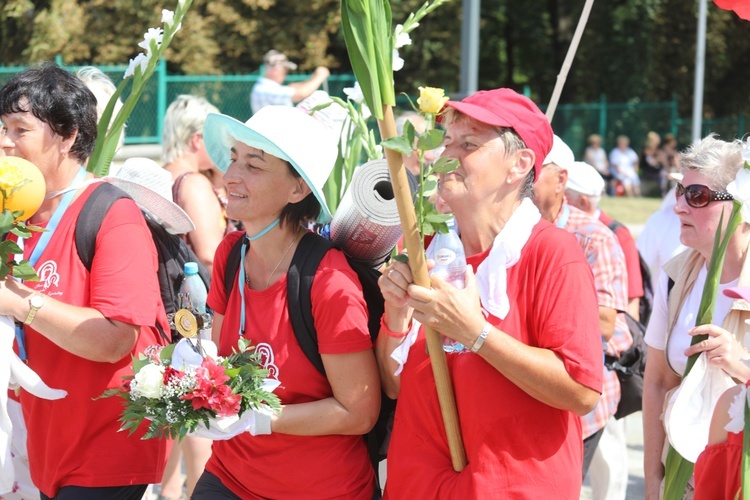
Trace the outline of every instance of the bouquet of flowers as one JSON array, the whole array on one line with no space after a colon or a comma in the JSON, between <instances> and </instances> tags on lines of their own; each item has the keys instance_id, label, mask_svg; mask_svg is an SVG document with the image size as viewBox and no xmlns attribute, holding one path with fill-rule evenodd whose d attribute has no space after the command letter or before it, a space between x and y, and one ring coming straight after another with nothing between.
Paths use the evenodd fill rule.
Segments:
<instances>
[{"instance_id":1,"label":"bouquet of flowers","mask_svg":"<svg viewBox=\"0 0 750 500\"><path fill-rule=\"evenodd\" d=\"M184 338L179 343L166 346L151 346L132 360L134 375L124 377L122 386L105 391L101 397L119 396L125 400L121 430L128 430L132 434L146 419L150 422L143 439L162 438L180 439L193 432L203 423L207 429L213 423L229 425L245 412L264 408L279 411L281 402L272 392L279 383L265 378L268 372L260 367L260 357L246 339L240 339L237 347L229 357L216 357L216 346L211 342Z\"/></svg>"}]
</instances>

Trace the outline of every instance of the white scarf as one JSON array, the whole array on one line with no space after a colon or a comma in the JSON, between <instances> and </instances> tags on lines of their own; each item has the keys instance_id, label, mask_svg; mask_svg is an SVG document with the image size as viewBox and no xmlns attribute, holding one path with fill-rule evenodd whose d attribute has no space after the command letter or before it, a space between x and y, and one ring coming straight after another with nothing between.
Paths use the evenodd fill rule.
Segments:
<instances>
[{"instance_id":1,"label":"white scarf","mask_svg":"<svg viewBox=\"0 0 750 500\"><path fill-rule=\"evenodd\" d=\"M507 270L517 263L520 258L522 250L529 238L533 228L541 218L540 212L529 198L525 198L496 237L487 258L479 265L476 275L476 281L482 306L487 312L500 319L504 319L509 311L510 305L507 293ZM407 360L410 348L416 341L420 323L413 319L411 328L403 343L394 350L390 357L400 365L393 375L399 376ZM427 250L428 256L432 251L433 239Z\"/></svg>"}]
</instances>

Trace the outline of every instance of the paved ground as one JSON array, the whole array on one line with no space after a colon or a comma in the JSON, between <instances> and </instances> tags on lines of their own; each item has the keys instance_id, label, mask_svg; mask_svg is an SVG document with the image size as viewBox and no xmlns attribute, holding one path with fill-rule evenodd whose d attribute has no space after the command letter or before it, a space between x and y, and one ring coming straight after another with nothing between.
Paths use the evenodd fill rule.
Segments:
<instances>
[{"instance_id":1,"label":"paved ground","mask_svg":"<svg viewBox=\"0 0 750 500\"><path fill-rule=\"evenodd\" d=\"M642 414L640 411L625 418L625 423L628 446L628 462L629 476L627 494L626 499L643 499L645 496L645 490L643 468L643 445ZM588 500L592 499L591 491L588 485L588 478L584 483L581 495L581 500Z\"/></svg>"}]
</instances>

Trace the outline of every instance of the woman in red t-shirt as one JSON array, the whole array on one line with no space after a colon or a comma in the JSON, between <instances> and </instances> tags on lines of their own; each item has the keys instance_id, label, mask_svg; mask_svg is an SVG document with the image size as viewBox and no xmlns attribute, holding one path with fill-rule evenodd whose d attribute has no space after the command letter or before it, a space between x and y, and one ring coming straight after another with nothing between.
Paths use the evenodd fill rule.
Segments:
<instances>
[{"instance_id":1,"label":"woman in red t-shirt","mask_svg":"<svg viewBox=\"0 0 750 500\"><path fill-rule=\"evenodd\" d=\"M205 146L212 160L224 173L228 196L227 215L244 223L247 231L228 234L217 249L208 304L214 310L213 337L220 355L230 354L241 334L255 345L265 369L281 384L275 391L283 405L279 414L261 410L246 413L229 432L211 428L197 433L215 440L211 456L191 498L195 499L243 498L337 498L370 499L375 489L375 478L362 435L371 429L379 411L380 391L377 367L367 326L367 312L358 279L339 250L327 251L317 270L311 288L312 307L318 346L326 373L322 375L306 357L296 339L289 318L286 283L287 272L308 220L330 221L322 190L337 157L337 135L316 119L295 108L268 105L243 124L225 115L209 114L204 127ZM230 250L242 238L244 254L234 286L228 292L223 285Z\"/></svg>"},{"instance_id":2,"label":"woman in red t-shirt","mask_svg":"<svg viewBox=\"0 0 750 500\"><path fill-rule=\"evenodd\" d=\"M449 101L442 121L446 128L444 155L460 160L456 172L439 175L439 202L453 211L471 270L466 271L466 287L460 291L439 278L432 278L432 290L413 285L408 265L392 262L380 280L386 308L376 350L385 393L399 398L389 450L385 498L578 498L581 486L582 446L580 417L593 409L601 392L602 362L597 300L591 271L574 237L543 220L531 200L532 187L552 143L552 131L543 113L528 99L507 88L478 92L459 102ZM427 324L467 348L447 354L468 464L459 474L453 470L423 332L415 323Z\"/></svg>"}]
</instances>

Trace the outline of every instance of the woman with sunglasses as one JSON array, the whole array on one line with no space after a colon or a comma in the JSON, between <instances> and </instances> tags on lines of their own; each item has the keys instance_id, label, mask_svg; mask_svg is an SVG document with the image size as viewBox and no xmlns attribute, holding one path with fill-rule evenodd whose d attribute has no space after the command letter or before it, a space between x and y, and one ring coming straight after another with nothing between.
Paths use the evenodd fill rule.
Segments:
<instances>
[{"instance_id":1,"label":"woman with sunglasses","mask_svg":"<svg viewBox=\"0 0 750 500\"><path fill-rule=\"evenodd\" d=\"M684 178L676 190L677 202L674 209L681 222L680 240L688 249L665 264L657 285L654 307L645 338L649 346L643 393L644 463L647 499L659 499L664 470L661 459L666 435L662 417L665 399L681 382L689 355L705 351L710 365L720 368L733 378L744 383L750 378L750 370L741 360L749 355L743 343L745 324L736 317L741 314L731 299L722 293L725 289L737 286L745 262L750 241L750 225L742 223L730 239L726 252L712 324L694 327L713 249L714 236L720 225L725 230L733 199L725 189L743 165L741 141L725 142L710 135L679 155ZM692 336L708 334L708 339L691 347ZM730 325L742 325L729 331L717 325Z\"/></svg>"}]
</instances>

